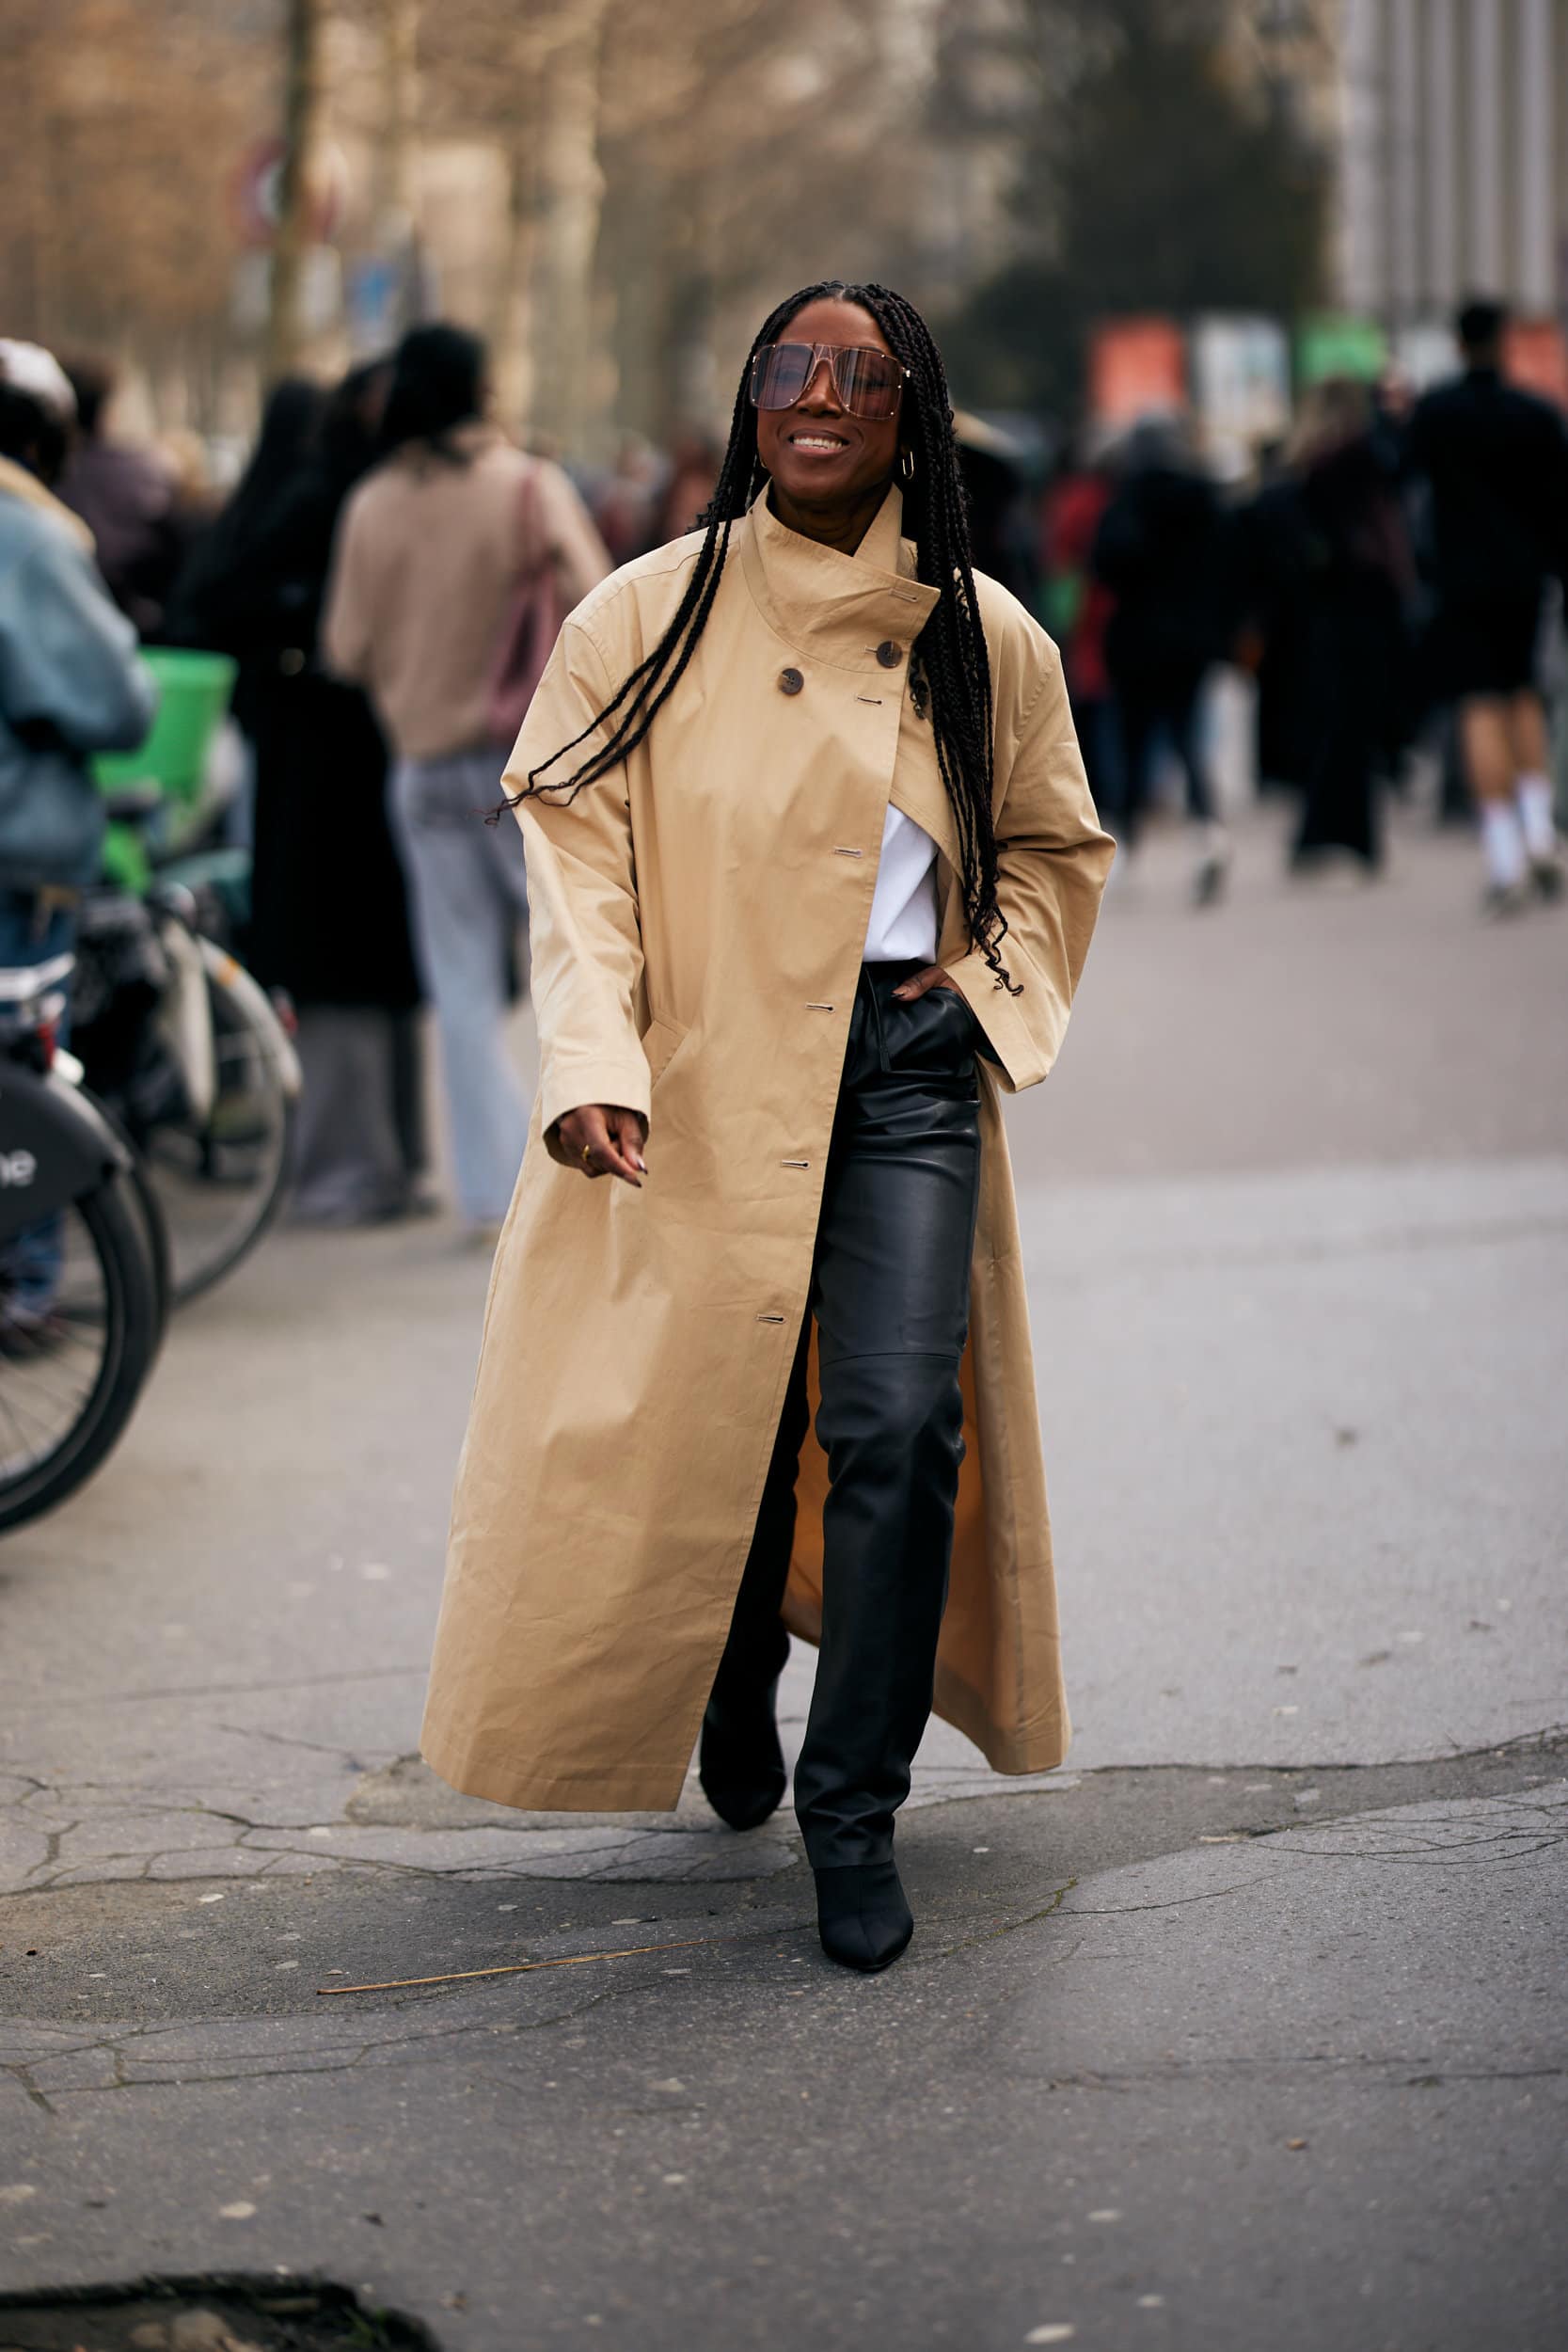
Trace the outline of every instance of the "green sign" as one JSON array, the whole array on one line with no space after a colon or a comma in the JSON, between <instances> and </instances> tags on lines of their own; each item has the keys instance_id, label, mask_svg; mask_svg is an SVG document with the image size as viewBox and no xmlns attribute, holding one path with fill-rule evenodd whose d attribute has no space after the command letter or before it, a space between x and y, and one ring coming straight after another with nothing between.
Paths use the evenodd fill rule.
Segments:
<instances>
[{"instance_id":1,"label":"green sign","mask_svg":"<svg viewBox=\"0 0 1568 2352\"><path fill-rule=\"evenodd\" d=\"M1381 327L1371 321L1347 314L1316 314L1304 322L1296 337L1296 366L1298 381L1304 388L1334 376L1348 376L1365 381L1374 381L1386 366L1387 352L1386 339Z\"/></svg>"}]
</instances>

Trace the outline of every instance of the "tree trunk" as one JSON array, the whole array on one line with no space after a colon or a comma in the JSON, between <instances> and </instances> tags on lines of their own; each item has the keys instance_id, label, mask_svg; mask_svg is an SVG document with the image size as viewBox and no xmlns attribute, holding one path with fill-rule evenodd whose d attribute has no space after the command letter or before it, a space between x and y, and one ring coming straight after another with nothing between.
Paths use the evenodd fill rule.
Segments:
<instances>
[{"instance_id":1,"label":"tree trunk","mask_svg":"<svg viewBox=\"0 0 1568 2352\"><path fill-rule=\"evenodd\" d=\"M279 190L279 215L272 259L266 357L268 381L275 381L297 365L303 336L300 297L303 262L310 241L311 168L320 117L322 93L321 36L325 0L288 0L285 30L284 144Z\"/></svg>"},{"instance_id":2,"label":"tree trunk","mask_svg":"<svg viewBox=\"0 0 1568 2352\"><path fill-rule=\"evenodd\" d=\"M578 439L582 412L591 311L593 266L604 187L597 150L600 48L606 0L581 0L548 62L540 145L539 222L531 330L533 353L533 421L537 428L562 444Z\"/></svg>"},{"instance_id":3,"label":"tree trunk","mask_svg":"<svg viewBox=\"0 0 1568 2352\"><path fill-rule=\"evenodd\" d=\"M532 312L531 284L536 256L539 192L536 124L531 120L518 124L507 157L507 206L504 248L490 304L489 331L495 393L501 419L511 429L526 424L532 417L533 362L531 331Z\"/></svg>"},{"instance_id":4,"label":"tree trunk","mask_svg":"<svg viewBox=\"0 0 1568 2352\"><path fill-rule=\"evenodd\" d=\"M388 324L394 337L414 322L420 312L422 277L417 211L417 130L418 109L417 56L420 0L380 0L382 104L372 164L372 211L377 253L396 270L397 289Z\"/></svg>"}]
</instances>

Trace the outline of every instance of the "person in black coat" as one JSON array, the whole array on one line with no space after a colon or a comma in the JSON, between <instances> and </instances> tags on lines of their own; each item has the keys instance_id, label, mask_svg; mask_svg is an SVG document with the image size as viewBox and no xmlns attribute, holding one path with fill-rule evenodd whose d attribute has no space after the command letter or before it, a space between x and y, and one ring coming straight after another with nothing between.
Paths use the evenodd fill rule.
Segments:
<instances>
[{"instance_id":1,"label":"person in black coat","mask_svg":"<svg viewBox=\"0 0 1568 2352\"><path fill-rule=\"evenodd\" d=\"M184 640L234 654L242 666L234 710L255 752L253 894L244 952L258 979L293 1000L306 1080L296 1153L294 1216L307 1221L345 1225L378 1221L407 1210L420 1154L411 1021L420 998L401 867L386 820L387 750L364 695L324 674L316 642L339 515L349 493L372 461L385 370L362 366L325 399L309 386L280 384L272 397L256 454L231 502L194 558L176 599L177 623Z\"/></svg>"},{"instance_id":2,"label":"person in black coat","mask_svg":"<svg viewBox=\"0 0 1568 2352\"><path fill-rule=\"evenodd\" d=\"M1433 698L1458 705L1463 757L1480 806L1488 876L1486 907L1497 914L1515 913L1532 895L1557 899L1565 886L1555 827L1545 714L1536 669L1544 597L1550 580L1568 582L1568 431L1555 407L1502 379L1501 361L1507 313L1499 303L1473 299L1461 310L1457 323L1465 373L1428 393L1417 406L1407 434L1406 461L1428 490L1436 608L1428 651Z\"/></svg>"},{"instance_id":3,"label":"person in black coat","mask_svg":"<svg viewBox=\"0 0 1568 2352\"><path fill-rule=\"evenodd\" d=\"M1415 569L1386 449L1379 441L1368 389L1350 379L1330 379L1308 392L1292 443L1291 472L1275 501L1276 521L1290 515L1293 529L1276 531L1274 545L1285 573L1264 620L1285 714L1286 772L1303 797L1291 863L1300 870L1338 850L1351 852L1371 872L1382 863L1378 782L1396 763L1412 728L1414 705L1407 616Z\"/></svg>"},{"instance_id":4,"label":"person in black coat","mask_svg":"<svg viewBox=\"0 0 1568 2352\"><path fill-rule=\"evenodd\" d=\"M1127 446L1121 484L1101 521L1093 554L1093 571L1117 598L1105 637L1106 662L1120 728L1119 790L1108 819L1126 857L1134 850L1162 737L1167 739L1185 773L1189 816L1202 830L1202 847L1193 886L1197 904L1211 904L1222 892L1229 860L1199 737L1201 691L1210 668L1227 651L1229 633L1228 549L1226 519L1213 485L1189 462L1176 422L1150 419L1136 427Z\"/></svg>"}]
</instances>

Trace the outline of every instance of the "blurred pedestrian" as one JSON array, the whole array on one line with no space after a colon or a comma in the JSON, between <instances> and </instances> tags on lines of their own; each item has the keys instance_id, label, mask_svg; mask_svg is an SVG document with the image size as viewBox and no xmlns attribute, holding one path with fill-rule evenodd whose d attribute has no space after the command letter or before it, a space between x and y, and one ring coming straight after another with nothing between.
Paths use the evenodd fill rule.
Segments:
<instances>
[{"instance_id":1,"label":"blurred pedestrian","mask_svg":"<svg viewBox=\"0 0 1568 2352\"><path fill-rule=\"evenodd\" d=\"M1032 1371L999 1093L1043 1078L1062 1035L1111 853L1086 792L1055 652L1025 609L972 566L943 366L922 319L886 288L826 284L780 305L749 352L707 529L622 570L570 620L509 767L534 889L542 1105L498 1265L460 1486L423 1740L432 1764L465 1791L521 1806L608 1810L673 1805L701 1719L701 1785L732 1828L754 1829L778 1807L786 1783L773 1705L793 1627L822 1651L795 1788L827 1953L857 1970L887 1966L913 1931L893 1854L894 1820L933 1700L1006 1772L1058 1762L1066 1737Z\"/></svg>"},{"instance_id":2,"label":"blurred pedestrian","mask_svg":"<svg viewBox=\"0 0 1568 2352\"><path fill-rule=\"evenodd\" d=\"M166 603L190 538L179 511L176 482L171 469L155 450L122 439L111 430L118 385L116 371L105 361L83 358L71 360L68 371L77 405L77 433L57 486L60 499L86 521L93 535L99 565L112 596L146 641L162 635Z\"/></svg>"},{"instance_id":3,"label":"blurred pedestrian","mask_svg":"<svg viewBox=\"0 0 1568 2352\"><path fill-rule=\"evenodd\" d=\"M955 435L960 472L969 507L970 535L975 563L1033 610L1039 586L1037 553L1020 453L1010 439L981 418L960 409L955 413Z\"/></svg>"},{"instance_id":4,"label":"blurred pedestrian","mask_svg":"<svg viewBox=\"0 0 1568 2352\"><path fill-rule=\"evenodd\" d=\"M662 468L657 453L641 435L624 435L612 471L601 484L592 504L594 518L611 562L618 565L634 559L656 543L655 517L658 507Z\"/></svg>"},{"instance_id":5,"label":"blurred pedestrian","mask_svg":"<svg viewBox=\"0 0 1568 2352\"><path fill-rule=\"evenodd\" d=\"M1456 319L1465 373L1423 396L1410 423L1408 463L1428 484L1436 604L1429 648L1432 691L1458 707L1463 757L1479 804L1487 876L1484 910L1499 916L1516 913L1534 896L1553 901L1563 896L1564 876L1554 819L1547 731L1538 669L1545 592L1550 581L1568 580L1568 431L1551 405L1502 380L1506 308L1494 300L1473 299Z\"/></svg>"},{"instance_id":6,"label":"blurred pedestrian","mask_svg":"<svg viewBox=\"0 0 1568 2352\"><path fill-rule=\"evenodd\" d=\"M709 432L691 427L677 435L670 452L670 471L659 504L654 545L666 544L696 530L712 499L720 473L722 453Z\"/></svg>"},{"instance_id":7,"label":"blurred pedestrian","mask_svg":"<svg viewBox=\"0 0 1568 2352\"><path fill-rule=\"evenodd\" d=\"M317 383L303 377L281 378L267 394L255 447L228 501L193 547L170 594L166 623L168 635L178 644L230 653L238 662L239 673L232 702L233 716L252 745L275 679L279 644L277 585L258 573L249 560L307 463L323 414L325 397Z\"/></svg>"},{"instance_id":8,"label":"blurred pedestrian","mask_svg":"<svg viewBox=\"0 0 1568 2352\"><path fill-rule=\"evenodd\" d=\"M76 406L71 385L53 356L37 345L0 340L0 968L34 967L72 952L80 895L97 879L105 823L104 805L87 766L96 752L132 749L145 738L154 711L154 691L136 655L135 632L102 585L87 528L53 492L70 446ZM58 1283L63 1247L57 1219L50 1218L14 1237L0 1254L0 1346L44 1327Z\"/></svg>"},{"instance_id":9,"label":"blurred pedestrian","mask_svg":"<svg viewBox=\"0 0 1568 2352\"><path fill-rule=\"evenodd\" d=\"M1135 850L1162 742L1168 742L1184 772L1188 816L1200 832L1200 849L1192 886L1196 904L1208 906L1223 894L1230 858L1229 842L1220 820L1200 732L1202 689L1214 662L1230 647L1232 610L1226 527L1216 491L1191 458L1180 420L1152 416L1134 428L1124 448L1118 485L1099 527L1093 557L1096 575L1116 598L1105 633L1106 663L1115 699L1119 739L1118 794L1110 821L1124 856Z\"/></svg>"},{"instance_id":10,"label":"blurred pedestrian","mask_svg":"<svg viewBox=\"0 0 1568 2352\"><path fill-rule=\"evenodd\" d=\"M1298 524L1289 590L1275 600L1275 657L1290 677L1293 759L1303 804L1291 861L1299 870L1339 850L1351 852L1371 872L1382 861L1377 783L1396 763L1411 730L1413 708L1407 615L1415 570L1386 449L1380 445L1372 403L1365 385L1346 377L1322 382L1307 391L1289 452Z\"/></svg>"},{"instance_id":11,"label":"blurred pedestrian","mask_svg":"<svg viewBox=\"0 0 1568 2352\"><path fill-rule=\"evenodd\" d=\"M0 965L14 966L47 961L71 947L74 900L97 877L105 822L103 801L87 769L92 753L134 748L148 732L156 700L148 675L136 659L135 630L108 597L94 562L90 531L53 492L71 444L75 405L70 382L52 356L37 345L0 340Z\"/></svg>"},{"instance_id":12,"label":"blurred pedestrian","mask_svg":"<svg viewBox=\"0 0 1568 2352\"><path fill-rule=\"evenodd\" d=\"M1092 568L1099 528L1114 494L1115 483L1101 450L1091 447L1086 437L1069 446L1044 496L1040 518L1040 564L1044 618L1061 648L1066 681L1091 792L1100 808L1113 804L1117 747L1109 739L1112 720L1111 690L1104 640L1115 598Z\"/></svg>"},{"instance_id":13,"label":"blurred pedestrian","mask_svg":"<svg viewBox=\"0 0 1568 2352\"><path fill-rule=\"evenodd\" d=\"M420 993L410 936L404 880L388 824L386 745L363 692L324 673L319 651L320 621L338 519L349 493L372 462L388 370L373 363L354 370L329 396L275 398L256 458L182 600L181 622L203 644L233 654L244 663L245 721L255 754L251 907L244 941L247 962L264 986L285 992L294 1008L305 1084L295 1141L293 1215L302 1221L341 1226L376 1223L417 1206L413 1143L399 1122L398 1054Z\"/></svg>"},{"instance_id":14,"label":"blurred pedestrian","mask_svg":"<svg viewBox=\"0 0 1568 2352\"><path fill-rule=\"evenodd\" d=\"M562 615L609 571L609 559L578 495L558 465L517 452L487 419L486 353L480 340L459 328L438 324L411 330L397 351L378 442L380 461L351 496L341 522L324 626L326 659L339 676L366 688L395 755L391 810L408 884L420 965L436 1012L461 1212L475 1238L493 1243L511 1198L527 1135L528 1108L506 1050L504 1025L515 959L526 935L527 903L521 836L483 827L512 729L519 721Z\"/></svg>"},{"instance_id":15,"label":"blurred pedestrian","mask_svg":"<svg viewBox=\"0 0 1568 2352\"><path fill-rule=\"evenodd\" d=\"M156 457L168 472L172 487L171 532L176 544L181 570L193 548L221 511L226 499L215 479L210 448L200 434L189 428L176 428L161 433L153 445Z\"/></svg>"},{"instance_id":16,"label":"blurred pedestrian","mask_svg":"<svg viewBox=\"0 0 1568 2352\"><path fill-rule=\"evenodd\" d=\"M1259 793L1301 789L1306 759L1299 674L1305 628L1305 601L1309 546L1299 476L1288 457L1288 441L1268 442L1259 452L1259 486L1238 509L1234 520L1239 628L1236 660L1256 680L1254 754Z\"/></svg>"}]
</instances>

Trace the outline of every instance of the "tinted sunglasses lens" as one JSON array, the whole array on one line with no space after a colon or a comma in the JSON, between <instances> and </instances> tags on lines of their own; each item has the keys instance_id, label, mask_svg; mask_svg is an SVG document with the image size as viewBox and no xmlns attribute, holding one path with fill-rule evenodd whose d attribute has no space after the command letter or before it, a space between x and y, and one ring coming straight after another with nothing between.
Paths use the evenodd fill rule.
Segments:
<instances>
[{"instance_id":1,"label":"tinted sunglasses lens","mask_svg":"<svg viewBox=\"0 0 1568 2352\"><path fill-rule=\"evenodd\" d=\"M759 353L753 364L751 395L753 405L763 410L781 410L793 405L800 398L811 377L814 355L812 345L800 343L777 343Z\"/></svg>"},{"instance_id":2,"label":"tinted sunglasses lens","mask_svg":"<svg viewBox=\"0 0 1568 2352\"><path fill-rule=\"evenodd\" d=\"M902 382L902 369L884 354L866 348L854 348L838 351L834 360L835 384L842 403L850 413L865 421L886 421L896 412Z\"/></svg>"}]
</instances>

